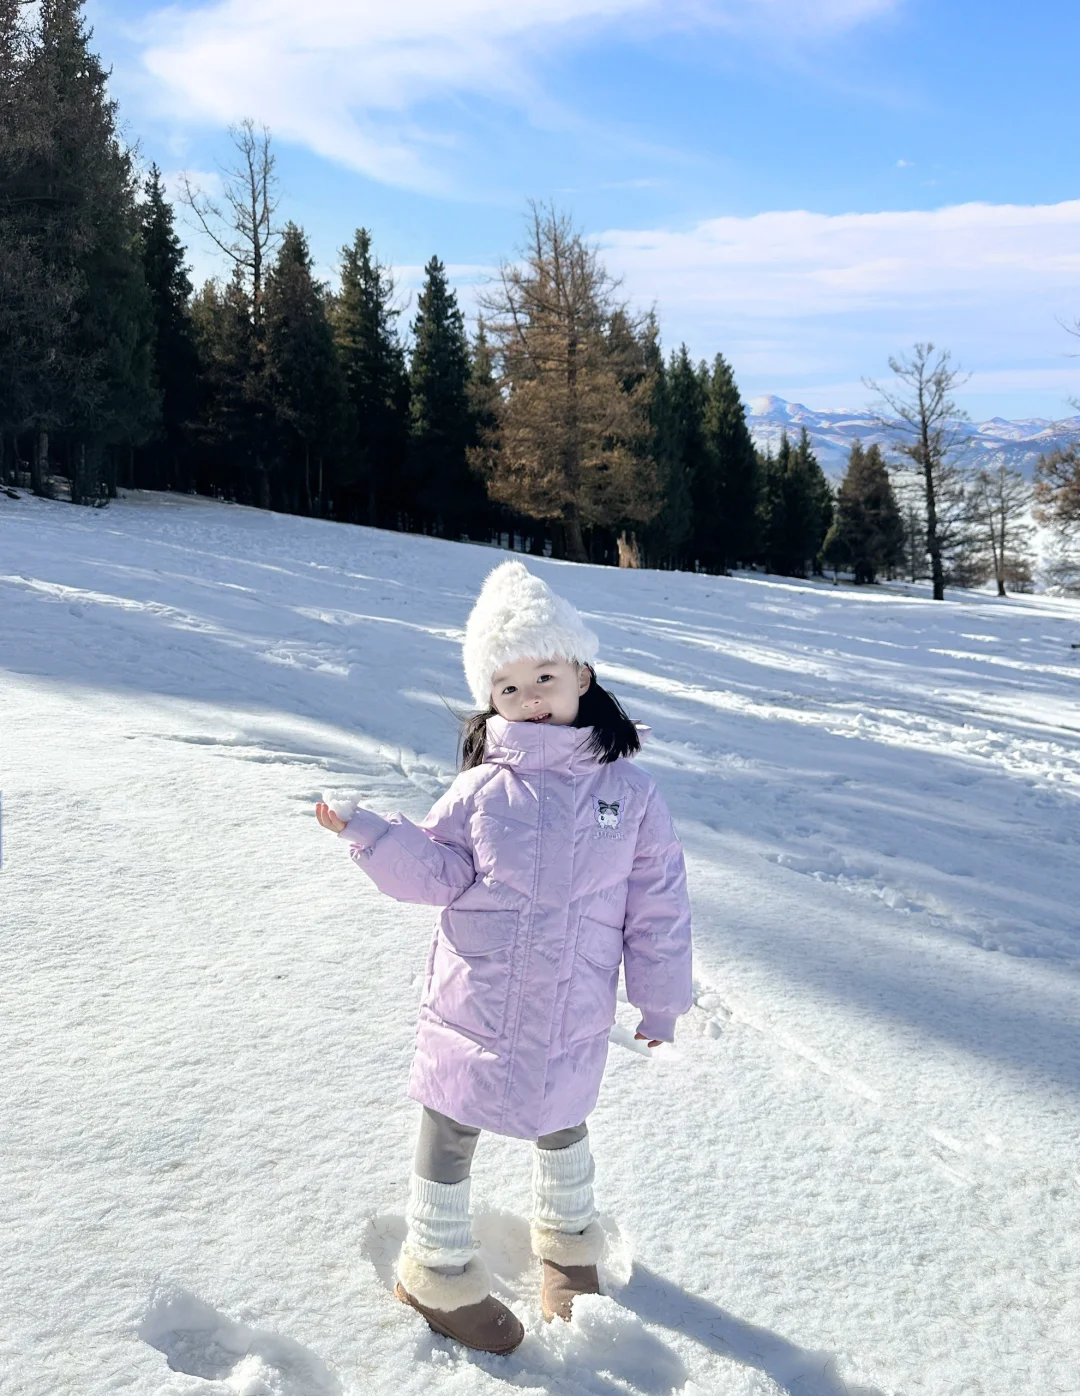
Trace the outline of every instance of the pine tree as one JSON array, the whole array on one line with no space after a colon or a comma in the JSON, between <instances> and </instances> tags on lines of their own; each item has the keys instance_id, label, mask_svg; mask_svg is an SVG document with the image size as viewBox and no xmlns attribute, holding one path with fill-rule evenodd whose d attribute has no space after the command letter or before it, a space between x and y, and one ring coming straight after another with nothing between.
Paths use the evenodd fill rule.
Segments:
<instances>
[{"instance_id":1,"label":"pine tree","mask_svg":"<svg viewBox=\"0 0 1080 1396\"><path fill-rule=\"evenodd\" d=\"M705 457L704 424L705 397L701 372L693 364L684 343L677 353L673 351L666 365L659 363L651 414L655 458L657 463L659 489L662 501L658 514L643 530L644 548L650 564L673 568L691 568L696 561L693 550L694 526L693 482L703 470Z\"/></svg>"},{"instance_id":2,"label":"pine tree","mask_svg":"<svg viewBox=\"0 0 1080 1396\"><path fill-rule=\"evenodd\" d=\"M478 476L469 468L468 451L475 444L476 434L469 392L470 362L463 317L441 261L434 255L427 265L412 330L413 348L410 366L410 415L406 474L415 515L442 535L454 537L466 531L486 504L486 493Z\"/></svg>"},{"instance_id":3,"label":"pine tree","mask_svg":"<svg viewBox=\"0 0 1080 1396\"><path fill-rule=\"evenodd\" d=\"M161 415L151 448L142 453L141 475L150 488L190 489L190 435L199 404L199 365L191 307L192 288L184 258L184 249L175 231L173 210L166 198L158 167L154 163L146 179L140 212L142 266L150 300L153 328L153 375L161 396Z\"/></svg>"},{"instance_id":4,"label":"pine tree","mask_svg":"<svg viewBox=\"0 0 1080 1396\"><path fill-rule=\"evenodd\" d=\"M356 477L364 498L353 502L353 514L371 525L396 522L396 510L408 507L407 490L402 489L401 476L408 426L408 379L395 325L399 312L394 305L394 284L390 271L373 256L369 231L359 228L351 245L342 249L341 289L334 305L333 326L346 388L346 399L351 418L352 452L357 466Z\"/></svg>"},{"instance_id":5,"label":"pine tree","mask_svg":"<svg viewBox=\"0 0 1080 1396\"><path fill-rule=\"evenodd\" d=\"M0 478L14 478L18 434L26 430L38 415L57 320L69 309L73 291L56 276L50 276L35 227L43 210L34 200L34 165L40 159L44 116L27 76L27 64L31 38L20 0L0 0Z\"/></svg>"},{"instance_id":6,"label":"pine tree","mask_svg":"<svg viewBox=\"0 0 1080 1396\"><path fill-rule=\"evenodd\" d=\"M58 170L57 127L59 92L53 65L46 61L43 27L47 16L39 11L32 24L13 0L5 0L0 17L0 61L4 69L0 86L0 377L0 425L16 434L30 430L31 489L38 494L49 492L50 433L67 420L69 402L88 366L78 360L70 331L75 302L86 281L78 264L91 230L80 200L77 172Z\"/></svg>"},{"instance_id":7,"label":"pine tree","mask_svg":"<svg viewBox=\"0 0 1080 1396\"><path fill-rule=\"evenodd\" d=\"M757 456L745 420L745 411L729 364L717 353L708 379L703 426L706 455L695 502L695 553L711 571L724 571L738 561L754 557L758 550L758 511L760 488Z\"/></svg>"},{"instance_id":8,"label":"pine tree","mask_svg":"<svg viewBox=\"0 0 1080 1396\"><path fill-rule=\"evenodd\" d=\"M475 335L470 348L468 398L473 437L478 444L469 450L470 465L475 469L474 461L490 448L497 436L500 395L495 378L494 357L483 318L479 316Z\"/></svg>"},{"instance_id":9,"label":"pine tree","mask_svg":"<svg viewBox=\"0 0 1080 1396\"><path fill-rule=\"evenodd\" d=\"M769 570L784 575L803 576L819 567L818 559L832 520L832 498L828 483L814 455L804 427L798 446L793 448L785 431L776 458L769 452L761 463L763 487L760 501L763 557Z\"/></svg>"},{"instance_id":10,"label":"pine tree","mask_svg":"<svg viewBox=\"0 0 1080 1396\"><path fill-rule=\"evenodd\" d=\"M866 451L857 439L852 445L845 475L838 492L834 517L822 551L824 560L834 567L849 567L857 584L873 584L878 573L897 567L904 558L904 524L879 447L875 442Z\"/></svg>"},{"instance_id":11,"label":"pine tree","mask_svg":"<svg viewBox=\"0 0 1080 1396\"><path fill-rule=\"evenodd\" d=\"M104 454L112 448L144 440L154 423L158 403L152 382L150 302L142 272L132 159L116 132L116 104L107 97L105 71L89 47L90 35L83 24L81 0L42 0L25 73L34 143L23 187L21 226L50 285L54 276L66 311L45 327L49 344L33 389L32 414L39 438L38 475L43 475L48 455L48 431L60 429L66 437L73 502L98 503L115 490L115 457Z\"/></svg>"},{"instance_id":12,"label":"pine tree","mask_svg":"<svg viewBox=\"0 0 1080 1396\"><path fill-rule=\"evenodd\" d=\"M263 389L269 408L281 429L275 433L278 489L282 506L293 512L323 512L322 493L326 458L340 448L344 407L344 385L330 324L325 287L314 279L312 260L304 232L291 222L286 225L277 258L264 283L262 322L265 361Z\"/></svg>"},{"instance_id":13,"label":"pine tree","mask_svg":"<svg viewBox=\"0 0 1080 1396\"><path fill-rule=\"evenodd\" d=\"M644 560L643 521L655 518L662 505L662 488L655 453L655 420L662 362L659 346L659 330L655 315L650 312L643 321L634 321L621 306L611 315L606 335L611 361L622 366L618 383L632 404L640 426L625 442L631 460L629 472L637 487L632 494L628 512L620 517L617 506L607 514L606 527L616 535L616 549L619 567L641 567Z\"/></svg>"},{"instance_id":14,"label":"pine tree","mask_svg":"<svg viewBox=\"0 0 1080 1396\"><path fill-rule=\"evenodd\" d=\"M261 349L256 336L251 298L242 269L236 268L224 287L208 281L193 300L192 311L201 368L201 433L203 450L200 471L200 488L205 492L240 502L269 507L266 460L273 443L273 418L265 398Z\"/></svg>"}]
</instances>

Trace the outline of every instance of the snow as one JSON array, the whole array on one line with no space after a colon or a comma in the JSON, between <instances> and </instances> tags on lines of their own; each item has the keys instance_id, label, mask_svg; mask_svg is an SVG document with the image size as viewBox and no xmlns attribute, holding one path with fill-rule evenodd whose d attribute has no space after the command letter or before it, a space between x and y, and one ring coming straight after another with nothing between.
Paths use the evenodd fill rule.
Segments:
<instances>
[{"instance_id":1,"label":"snow","mask_svg":"<svg viewBox=\"0 0 1080 1396\"><path fill-rule=\"evenodd\" d=\"M4 797L0 1046L7 1084L0 1133L0 1362L4 1396L345 1396L495 1394L508 1386L569 1396L1003 1396L1077 1392L1080 1366L1080 959L1076 859L1080 820L1080 603L1035 596L930 601L923 591L602 569L531 558L527 564L576 601L601 636L600 676L654 732L641 759L659 781L685 844L695 917L697 999L672 1048L642 1051L623 1003L592 1133L608 1245L605 1295L584 1301L571 1328L543 1324L528 1240L528 1146L486 1135L477 1154L474 1190L482 1246L528 1337L511 1358L481 1357L435 1336L388 1292L402 1223L417 1109L403 1093L431 911L382 899L313 816L323 792L420 817L453 777L462 623L497 550L282 516L191 497L134 494L101 511L0 496L0 756Z\"/></svg>"}]
</instances>

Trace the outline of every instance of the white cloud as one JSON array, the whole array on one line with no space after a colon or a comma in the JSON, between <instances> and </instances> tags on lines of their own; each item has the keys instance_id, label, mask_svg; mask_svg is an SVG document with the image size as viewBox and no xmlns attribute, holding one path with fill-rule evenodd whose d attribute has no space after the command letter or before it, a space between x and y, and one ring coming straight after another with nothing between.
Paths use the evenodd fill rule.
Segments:
<instances>
[{"instance_id":1,"label":"white cloud","mask_svg":"<svg viewBox=\"0 0 1080 1396\"><path fill-rule=\"evenodd\" d=\"M438 154L455 143L451 131L417 115L427 104L478 96L526 111L536 120L554 119L557 109L534 75L536 56L551 44L577 41L605 27L686 28L718 25L747 32L769 30L789 36L847 28L898 5L901 0L512 0L381 0L217 0L194 10L172 6L154 13L141 28L148 99L170 117L222 125L249 116L267 123L279 136L392 185L431 189L445 183Z\"/></svg>"},{"instance_id":2,"label":"white cloud","mask_svg":"<svg viewBox=\"0 0 1080 1396\"><path fill-rule=\"evenodd\" d=\"M610 231L599 238L609 262L623 270L635 285L643 280L655 285L660 302L687 301L717 309L752 309L758 315L798 316L855 312L945 297L954 302L1058 288L1063 292L1080 284L1080 200L1051 205L1035 206L968 204L927 211L825 215L801 211L769 212L745 218L723 217L702 222L688 231Z\"/></svg>"},{"instance_id":3,"label":"white cloud","mask_svg":"<svg viewBox=\"0 0 1080 1396\"><path fill-rule=\"evenodd\" d=\"M867 375L887 374L887 357L923 338L949 348L974 372L970 391L989 396L996 390L1057 401L1080 391L1080 365L1065 356L1076 347L1057 322L1080 314L1080 200L1051 205L1023 206L974 203L926 211L824 215L797 210L709 220L687 230L609 231L598 238L608 268L624 277L626 292L644 306L656 302L666 342L686 341L697 355L723 351L733 362L747 392L803 393L818 401Z\"/></svg>"}]
</instances>

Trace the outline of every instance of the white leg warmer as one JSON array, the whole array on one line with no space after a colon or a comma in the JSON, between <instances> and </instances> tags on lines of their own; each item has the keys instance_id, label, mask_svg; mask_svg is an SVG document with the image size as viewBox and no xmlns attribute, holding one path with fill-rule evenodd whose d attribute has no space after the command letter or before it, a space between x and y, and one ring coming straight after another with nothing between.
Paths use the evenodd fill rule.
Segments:
<instances>
[{"instance_id":1,"label":"white leg warmer","mask_svg":"<svg viewBox=\"0 0 1080 1396\"><path fill-rule=\"evenodd\" d=\"M567 1148L556 1150L534 1149L532 1242L534 1252L540 1257L568 1265L594 1264L599 1258L603 1243L603 1234L596 1220L593 1189L595 1171L588 1136Z\"/></svg>"},{"instance_id":2,"label":"white leg warmer","mask_svg":"<svg viewBox=\"0 0 1080 1396\"><path fill-rule=\"evenodd\" d=\"M426 1267L451 1271L459 1270L473 1258L476 1246L472 1236L469 1204L470 1178L455 1184L440 1184L423 1178L414 1173L411 1179L409 1200L406 1215L408 1231L402 1252Z\"/></svg>"}]
</instances>

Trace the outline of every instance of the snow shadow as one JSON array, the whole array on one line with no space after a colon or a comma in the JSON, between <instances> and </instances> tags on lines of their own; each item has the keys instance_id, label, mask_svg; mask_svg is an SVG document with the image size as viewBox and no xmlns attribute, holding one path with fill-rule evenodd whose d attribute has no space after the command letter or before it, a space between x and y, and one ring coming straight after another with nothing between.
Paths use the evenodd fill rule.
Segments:
<instances>
[{"instance_id":1,"label":"snow shadow","mask_svg":"<svg viewBox=\"0 0 1080 1396\"><path fill-rule=\"evenodd\" d=\"M885 1396L879 1389L845 1383L838 1374L834 1355L802 1348L771 1331L746 1322L707 1300L698 1297L636 1263L629 1284L614 1294L617 1303L643 1321L682 1333L717 1354L763 1373L790 1396Z\"/></svg>"},{"instance_id":2,"label":"snow shadow","mask_svg":"<svg viewBox=\"0 0 1080 1396\"><path fill-rule=\"evenodd\" d=\"M174 1289L154 1292L137 1335L164 1355L170 1370L216 1382L223 1382L238 1393L273 1391L276 1396L342 1396L342 1385L322 1360L295 1340L234 1321L189 1291Z\"/></svg>"}]
</instances>

